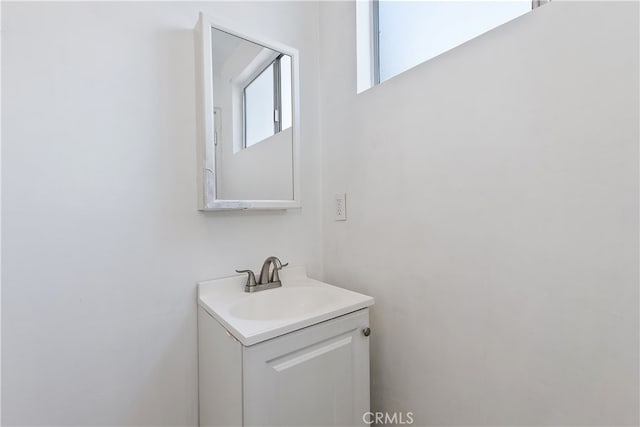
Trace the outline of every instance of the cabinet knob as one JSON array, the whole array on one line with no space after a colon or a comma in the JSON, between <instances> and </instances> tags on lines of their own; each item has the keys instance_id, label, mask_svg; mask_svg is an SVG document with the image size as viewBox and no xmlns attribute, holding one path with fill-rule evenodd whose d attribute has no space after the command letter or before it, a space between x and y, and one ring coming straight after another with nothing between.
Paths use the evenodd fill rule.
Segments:
<instances>
[{"instance_id":1,"label":"cabinet knob","mask_svg":"<svg viewBox=\"0 0 640 427\"><path fill-rule=\"evenodd\" d=\"M369 327L365 328L362 331L365 337L368 337L370 335L371 331Z\"/></svg>"}]
</instances>

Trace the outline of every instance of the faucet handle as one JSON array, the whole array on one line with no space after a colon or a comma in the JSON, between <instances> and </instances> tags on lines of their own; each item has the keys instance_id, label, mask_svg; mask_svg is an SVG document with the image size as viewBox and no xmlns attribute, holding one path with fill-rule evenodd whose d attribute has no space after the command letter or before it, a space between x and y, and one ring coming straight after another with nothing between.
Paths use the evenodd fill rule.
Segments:
<instances>
[{"instance_id":1,"label":"faucet handle","mask_svg":"<svg viewBox=\"0 0 640 427\"><path fill-rule=\"evenodd\" d=\"M279 263L279 266L274 263L274 267L272 273L271 272L270 282L275 282L280 281L278 271L285 267L289 265L289 263L284 263L286 264Z\"/></svg>"},{"instance_id":2,"label":"faucet handle","mask_svg":"<svg viewBox=\"0 0 640 427\"><path fill-rule=\"evenodd\" d=\"M253 271L251 270L234 270L238 273L246 273L248 274L247 281L245 285L245 290L249 290L248 289L256 286L257 285L255 275Z\"/></svg>"}]
</instances>

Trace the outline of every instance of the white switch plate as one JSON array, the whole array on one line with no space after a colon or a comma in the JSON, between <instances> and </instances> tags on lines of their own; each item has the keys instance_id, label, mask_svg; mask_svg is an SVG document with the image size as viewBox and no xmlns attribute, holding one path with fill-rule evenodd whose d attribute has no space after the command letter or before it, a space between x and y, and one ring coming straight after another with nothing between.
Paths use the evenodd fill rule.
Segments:
<instances>
[{"instance_id":1,"label":"white switch plate","mask_svg":"<svg viewBox=\"0 0 640 427\"><path fill-rule=\"evenodd\" d=\"M346 193L335 193L335 221L346 221Z\"/></svg>"}]
</instances>

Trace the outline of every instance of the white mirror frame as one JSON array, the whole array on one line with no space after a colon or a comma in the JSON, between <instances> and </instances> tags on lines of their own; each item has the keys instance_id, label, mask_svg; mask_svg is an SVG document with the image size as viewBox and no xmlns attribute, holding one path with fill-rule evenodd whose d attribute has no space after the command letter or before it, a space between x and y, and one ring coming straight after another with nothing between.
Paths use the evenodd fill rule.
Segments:
<instances>
[{"instance_id":1,"label":"white mirror frame","mask_svg":"<svg viewBox=\"0 0 640 427\"><path fill-rule=\"evenodd\" d=\"M241 32L228 28L232 25L210 18L201 12L195 31L196 85L197 115L197 167L198 209L204 211L257 209L255 210L281 210L301 207L300 192L300 117L299 94L299 54L297 49L267 39L252 32ZM290 56L292 67L292 110L293 200L225 200L217 198L215 171L214 117L212 57L212 27Z\"/></svg>"}]
</instances>

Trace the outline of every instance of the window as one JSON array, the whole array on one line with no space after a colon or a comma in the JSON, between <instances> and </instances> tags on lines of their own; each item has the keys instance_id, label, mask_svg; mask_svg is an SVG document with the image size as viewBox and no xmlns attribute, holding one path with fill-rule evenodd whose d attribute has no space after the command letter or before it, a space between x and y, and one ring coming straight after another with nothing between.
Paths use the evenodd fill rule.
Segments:
<instances>
[{"instance_id":1,"label":"window","mask_svg":"<svg viewBox=\"0 0 640 427\"><path fill-rule=\"evenodd\" d=\"M287 55L280 55L243 88L243 108L244 148L249 147L290 127L292 122L291 91L291 58Z\"/></svg>"},{"instance_id":2,"label":"window","mask_svg":"<svg viewBox=\"0 0 640 427\"><path fill-rule=\"evenodd\" d=\"M358 30L358 88L359 92L388 79L530 11L535 7L543 4L548 0L457 1L416 1L372 0L368 2L358 2L357 18ZM362 51L372 52L367 54Z\"/></svg>"}]
</instances>

